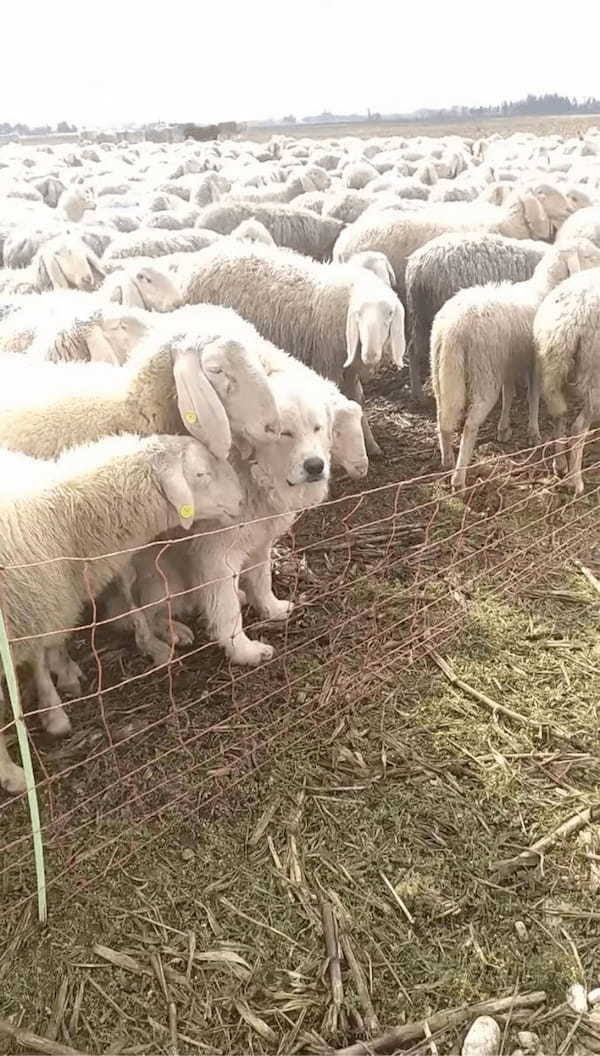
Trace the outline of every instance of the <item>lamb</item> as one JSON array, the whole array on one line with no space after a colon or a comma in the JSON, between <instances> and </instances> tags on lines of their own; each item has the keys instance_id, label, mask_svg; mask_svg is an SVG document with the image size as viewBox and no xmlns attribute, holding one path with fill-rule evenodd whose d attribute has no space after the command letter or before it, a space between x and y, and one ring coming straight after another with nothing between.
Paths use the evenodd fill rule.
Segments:
<instances>
[{"instance_id":1,"label":"lamb","mask_svg":"<svg viewBox=\"0 0 600 1056\"><path fill-rule=\"evenodd\" d=\"M143 546L160 533L171 531L178 525L188 530L197 518L226 524L239 517L243 496L235 472L227 462L218 460L192 437L122 435L71 450L49 469L49 479L44 486L34 470L29 489L21 483L19 497L0 498L0 562L3 567L3 606L16 664L31 663L38 693L42 723L50 734L66 734L71 727L46 666L46 649L61 647L69 632L61 629L76 626L87 599L98 596L104 587L124 570L130 559L129 548ZM0 732L0 786L13 794L25 789L22 770L11 762ZM21 458L15 466L14 454L0 453L0 480L16 468L21 475L26 468ZM70 562L66 556L90 560Z\"/></svg>"},{"instance_id":2,"label":"lamb","mask_svg":"<svg viewBox=\"0 0 600 1056\"><path fill-rule=\"evenodd\" d=\"M439 235L450 232L479 231L483 233L496 233L516 238L529 238L551 241L556 230L573 211L573 205L555 188L546 184L537 184L535 188L514 194L502 208L482 203L448 203L430 206L415 215L391 212L364 216L356 223L342 232L334 248L334 260L345 261L354 253L365 250L378 250L384 252L388 258L396 276L396 290L401 300L406 304L405 273L407 259L413 251Z\"/></svg>"},{"instance_id":3,"label":"lamb","mask_svg":"<svg viewBox=\"0 0 600 1056\"><path fill-rule=\"evenodd\" d=\"M60 217L69 222L79 221L83 218L85 211L96 210L96 203L93 197L91 190L80 185L72 185L64 190L59 199L57 205L57 212Z\"/></svg>"},{"instance_id":4,"label":"lamb","mask_svg":"<svg viewBox=\"0 0 600 1056\"><path fill-rule=\"evenodd\" d=\"M127 262L124 266L107 277L100 292L111 301L149 311L168 312L180 305L180 292L164 265L144 265L140 267Z\"/></svg>"},{"instance_id":5,"label":"lamb","mask_svg":"<svg viewBox=\"0 0 600 1056\"><path fill-rule=\"evenodd\" d=\"M176 252L196 252L218 240L218 236L211 231L203 231L195 229L160 233L150 228L138 230L118 236L111 244L106 253L106 261L132 257L143 256L154 258Z\"/></svg>"},{"instance_id":6,"label":"lamb","mask_svg":"<svg viewBox=\"0 0 600 1056\"><path fill-rule=\"evenodd\" d=\"M429 359L429 339L434 316L458 290L491 282L522 281L529 279L547 248L547 244L526 239L509 239L499 235L485 234L458 234L450 233L431 240L409 256L406 268L406 284L407 346L412 397L418 401L423 401L422 372Z\"/></svg>"},{"instance_id":7,"label":"lamb","mask_svg":"<svg viewBox=\"0 0 600 1056\"><path fill-rule=\"evenodd\" d=\"M196 226L213 230L221 234L230 234L243 220L254 219L262 223L270 233L277 245L291 249L320 261L331 260L334 244L343 227L342 223L332 218L322 217L308 210L295 209L292 205L279 204L263 205L247 202L230 200L206 207L199 216Z\"/></svg>"},{"instance_id":8,"label":"lamb","mask_svg":"<svg viewBox=\"0 0 600 1056\"><path fill-rule=\"evenodd\" d=\"M398 367L402 365L404 349L404 314L402 306L391 289L367 269L341 265L323 265L295 253L256 245L252 246L230 240L197 254L187 273L181 277L182 300L187 303L209 302L229 305L252 322L263 336L338 384L348 397L362 403L362 389L359 377L360 363L373 367L379 363L384 346L389 346L393 360ZM381 453L364 418L365 439L369 455Z\"/></svg>"},{"instance_id":9,"label":"lamb","mask_svg":"<svg viewBox=\"0 0 600 1056\"><path fill-rule=\"evenodd\" d=\"M260 243L264 245L275 246L276 244L270 233L263 224L254 219L248 219L240 223L231 233L231 237L236 239L253 243Z\"/></svg>"},{"instance_id":10,"label":"lamb","mask_svg":"<svg viewBox=\"0 0 600 1056\"><path fill-rule=\"evenodd\" d=\"M29 268L10 271L6 269L0 275L0 292L21 294L30 293L39 293L46 290L74 288L92 290L104 279L104 272L96 255L78 238L70 233L62 235L58 235L47 242L38 250Z\"/></svg>"},{"instance_id":11,"label":"lamb","mask_svg":"<svg viewBox=\"0 0 600 1056\"><path fill-rule=\"evenodd\" d=\"M555 420L555 434L556 438L554 468L557 473L564 474L567 470L567 415L573 416L569 435L577 438L571 446L568 467L576 496L583 492L582 462L586 433L600 418L600 269L596 268L571 277L548 295L539 307L534 323L534 338L537 375L548 411Z\"/></svg>"},{"instance_id":12,"label":"lamb","mask_svg":"<svg viewBox=\"0 0 600 1056\"><path fill-rule=\"evenodd\" d=\"M600 266L600 251L592 243L582 241L548 249L529 280L513 284L488 285L462 290L443 306L435 318L431 338L431 372L437 407L438 433L443 467L453 467L452 434L462 418L464 423L459 453L452 479L453 488L464 489L467 470L480 426L495 405L502 390L502 411L498 426L498 439L504 441L510 439L510 410L516 381L526 376L528 382L530 439L536 443L540 440L538 421L539 391L534 364L533 325L536 311L546 295L557 285L576 271Z\"/></svg>"}]
</instances>

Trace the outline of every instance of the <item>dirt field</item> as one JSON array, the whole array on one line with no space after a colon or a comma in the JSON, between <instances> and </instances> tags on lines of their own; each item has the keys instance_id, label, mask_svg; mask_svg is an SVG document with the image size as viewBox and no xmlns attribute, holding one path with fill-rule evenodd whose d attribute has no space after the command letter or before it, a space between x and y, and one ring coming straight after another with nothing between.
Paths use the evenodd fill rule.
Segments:
<instances>
[{"instance_id":1,"label":"dirt field","mask_svg":"<svg viewBox=\"0 0 600 1056\"><path fill-rule=\"evenodd\" d=\"M101 634L78 642L78 658L93 688L100 664L103 690L71 708L75 735L57 748L35 733L49 884L50 920L45 930L36 926L31 848L24 804L0 801L2 902L0 912L0 1018L85 1053L317 1053L451 1007L528 990L547 992L539 1008L505 1018L506 1053L516 1048L515 1031L530 1021L550 1054L587 1029L563 1004L566 985L575 980L598 986L600 825L593 823L558 838L524 864L510 860L598 799L600 670L597 632L600 598L572 557L597 570L598 442L589 447L586 496L576 502L550 477L540 451L513 453L526 443L519 430L504 451L494 440L495 417L486 425L478 451L482 462L466 501L451 497L437 464L432 408L417 409L391 372L370 384L369 410L386 458L373 465L362 498L355 482L335 481L332 503L303 517L277 557L276 591L296 597L298 608L287 628L253 627L277 647L277 660L256 671L230 670L217 649L201 644L185 662L152 674L116 638ZM332 985L325 936L332 918L342 939L341 992ZM27 1044L0 1040L0 1052L29 1052ZM442 1036L440 1054L463 1035L460 1027Z\"/></svg>"},{"instance_id":2,"label":"dirt field","mask_svg":"<svg viewBox=\"0 0 600 1056\"><path fill-rule=\"evenodd\" d=\"M441 137L451 135L456 135L472 138L481 138L496 134L507 136L517 132L528 132L539 136L557 134L565 136L573 136L593 126L600 127L600 115L565 115L561 116L536 116L512 118L490 118L478 120L457 121L452 123L374 122L320 125L286 126L272 126L262 129L251 129L244 135L248 138L259 141L268 140L272 134L281 133L298 138L308 137L315 139L339 138L343 136L357 136L363 138L382 136L401 136L407 138L418 136Z\"/></svg>"}]
</instances>

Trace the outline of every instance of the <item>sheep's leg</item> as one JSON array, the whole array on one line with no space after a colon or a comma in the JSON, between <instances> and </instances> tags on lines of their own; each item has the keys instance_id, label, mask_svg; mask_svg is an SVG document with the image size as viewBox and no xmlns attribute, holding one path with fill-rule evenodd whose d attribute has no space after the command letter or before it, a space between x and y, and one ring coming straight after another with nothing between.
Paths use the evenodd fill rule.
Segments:
<instances>
[{"instance_id":1,"label":"sheep's leg","mask_svg":"<svg viewBox=\"0 0 600 1056\"><path fill-rule=\"evenodd\" d=\"M195 562L194 580L199 584L210 583L200 591L200 603L207 619L210 634L225 651L232 663L250 666L254 666L271 659L274 653L273 647L259 641L249 639L244 631L238 587L238 582L243 556L230 551L220 555L216 554L209 548L207 554Z\"/></svg>"},{"instance_id":2,"label":"sheep's leg","mask_svg":"<svg viewBox=\"0 0 600 1056\"><path fill-rule=\"evenodd\" d=\"M284 621L290 617L295 605L290 601L281 600L277 599L272 590L271 544L267 544L249 555L248 565L253 566L248 571L242 572L241 579L244 594L248 602L262 616L273 621Z\"/></svg>"},{"instance_id":3,"label":"sheep's leg","mask_svg":"<svg viewBox=\"0 0 600 1056\"><path fill-rule=\"evenodd\" d=\"M12 761L7 749L4 734L0 731L0 787L10 794L17 794L25 791L26 785L24 773L21 767ZM5 723L5 717L4 698L0 688L0 729Z\"/></svg>"},{"instance_id":4,"label":"sheep's leg","mask_svg":"<svg viewBox=\"0 0 600 1056\"><path fill-rule=\"evenodd\" d=\"M33 674L39 705L43 709L40 714L40 720L45 731L52 736L65 736L71 731L71 723L63 708L62 703L54 685L46 661L45 650L33 660Z\"/></svg>"},{"instance_id":5,"label":"sheep's leg","mask_svg":"<svg viewBox=\"0 0 600 1056\"><path fill-rule=\"evenodd\" d=\"M145 611L140 611L133 597L132 588L136 578L135 570L131 562L118 578L118 586L122 593L125 604L125 608L133 623L136 645L139 651L144 655L150 656L155 666L160 666L169 662L171 658L171 647L156 636L150 628Z\"/></svg>"},{"instance_id":6,"label":"sheep's leg","mask_svg":"<svg viewBox=\"0 0 600 1056\"><path fill-rule=\"evenodd\" d=\"M344 372L341 388L344 395L363 406L363 399L364 395L362 385L355 365L351 364ZM366 450L369 457L382 457L383 453L376 441L371 430L366 414L363 410L361 423L364 437Z\"/></svg>"},{"instance_id":7,"label":"sheep's leg","mask_svg":"<svg viewBox=\"0 0 600 1056\"><path fill-rule=\"evenodd\" d=\"M568 470L567 454L568 444L566 437L567 424L566 417L562 416L556 420L555 431L555 439L553 463L553 472L558 476L565 476Z\"/></svg>"},{"instance_id":8,"label":"sheep's leg","mask_svg":"<svg viewBox=\"0 0 600 1056\"><path fill-rule=\"evenodd\" d=\"M569 474L572 480L576 497L584 492L584 485L582 475L582 463L586 437L591 424L591 414L584 410L578 415L573 424L571 431L572 436L576 437L570 451L569 464Z\"/></svg>"},{"instance_id":9,"label":"sheep's leg","mask_svg":"<svg viewBox=\"0 0 600 1056\"><path fill-rule=\"evenodd\" d=\"M529 372L528 379L528 406L529 410L528 429L528 433L530 441L535 444L541 443L541 436L539 426L539 408L541 388L541 382L540 373L536 362L534 363Z\"/></svg>"},{"instance_id":10,"label":"sheep's leg","mask_svg":"<svg viewBox=\"0 0 600 1056\"><path fill-rule=\"evenodd\" d=\"M440 409L440 403L438 400L437 407L437 425L438 439L440 450L442 468L448 470L453 468L455 461L452 441L454 430L454 423L448 423Z\"/></svg>"},{"instance_id":11,"label":"sheep's leg","mask_svg":"<svg viewBox=\"0 0 600 1056\"><path fill-rule=\"evenodd\" d=\"M510 423L510 413L514 397L515 389L513 380L506 380L502 386L502 408L497 430L497 437L500 442L506 442L511 439L512 431Z\"/></svg>"},{"instance_id":12,"label":"sheep's leg","mask_svg":"<svg viewBox=\"0 0 600 1056\"><path fill-rule=\"evenodd\" d=\"M493 408L498 398L498 392L496 391L476 400L471 406L467 414L463 429L456 467L452 477L452 488L459 490L464 488L466 483L466 470L470 463L477 438L479 428Z\"/></svg>"},{"instance_id":13,"label":"sheep's leg","mask_svg":"<svg viewBox=\"0 0 600 1056\"><path fill-rule=\"evenodd\" d=\"M69 656L66 645L56 647L49 647L46 651L46 658L49 669L57 678L58 689L74 696L81 696L82 689L80 680L83 676L80 668Z\"/></svg>"}]
</instances>

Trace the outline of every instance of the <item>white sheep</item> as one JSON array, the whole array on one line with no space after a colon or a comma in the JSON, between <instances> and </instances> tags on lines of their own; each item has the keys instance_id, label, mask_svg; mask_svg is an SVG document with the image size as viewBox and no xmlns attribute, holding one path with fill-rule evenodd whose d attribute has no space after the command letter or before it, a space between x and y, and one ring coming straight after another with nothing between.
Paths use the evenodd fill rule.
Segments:
<instances>
[{"instance_id":1,"label":"white sheep","mask_svg":"<svg viewBox=\"0 0 600 1056\"><path fill-rule=\"evenodd\" d=\"M335 242L343 227L341 222L330 217L322 217L308 210L296 209L292 205L272 203L263 205L239 200L226 200L207 207L200 213L196 226L223 234L230 234L243 220L256 219L265 226L278 246L289 248L318 260L327 260L331 258Z\"/></svg>"},{"instance_id":2,"label":"white sheep","mask_svg":"<svg viewBox=\"0 0 600 1056\"><path fill-rule=\"evenodd\" d=\"M139 266L127 260L121 269L112 272L105 280L101 289L101 295L117 303L151 311L168 312L180 305L181 301L178 287L159 257L159 264L146 264Z\"/></svg>"},{"instance_id":3,"label":"white sheep","mask_svg":"<svg viewBox=\"0 0 600 1056\"><path fill-rule=\"evenodd\" d=\"M196 229L190 230L159 232L151 228L141 229L123 234L114 239L106 253L105 258L107 262L125 258L142 256L154 258L177 252L196 252L218 240L218 235L211 231L205 231Z\"/></svg>"},{"instance_id":4,"label":"white sheep","mask_svg":"<svg viewBox=\"0 0 600 1056\"><path fill-rule=\"evenodd\" d=\"M555 472L562 474L569 470L575 494L583 493L582 460L587 431L600 419L600 267L571 277L549 294L540 305L534 321L534 337L537 373L545 403L555 422L556 450L554 462ZM565 439L569 433L573 439L570 445ZM567 450L570 446L570 452L567 463ZM568 416L572 423L568 429Z\"/></svg>"},{"instance_id":5,"label":"white sheep","mask_svg":"<svg viewBox=\"0 0 600 1056\"><path fill-rule=\"evenodd\" d=\"M394 292L368 269L345 265L324 265L292 252L227 240L196 255L187 272L181 275L182 300L188 304L206 302L228 305L252 322L263 336L338 384L347 396L361 403L360 363L373 368L380 362L384 346L389 348L393 361L398 367L402 366L404 349L404 310ZM364 419L365 437L369 454L379 454L379 449Z\"/></svg>"},{"instance_id":6,"label":"white sheep","mask_svg":"<svg viewBox=\"0 0 600 1056\"><path fill-rule=\"evenodd\" d=\"M49 468L48 483L41 483L37 469L32 473L31 488L26 488L27 467L10 453L6 459L0 451L0 480L17 470L20 475L20 495L5 500L0 491L0 551L3 609L16 663L28 662L33 668L43 726L53 734L66 734L71 727L47 668L46 649L60 647L78 621L85 602L98 596L105 586L124 571L130 560L129 551L178 526L189 529L195 520L206 519L228 524L239 516L243 494L232 466L216 458L189 436L113 436L68 452ZM0 732L0 785L11 793L21 792L25 786L22 770L11 762Z\"/></svg>"},{"instance_id":7,"label":"white sheep","mask_svg":"<svg viewBox=\"0 0 600 1056\"><path fill-rule=\"evenodd\" d=\"M452 487L464 489L467 469L471 459L479 428L493 408L502 392L502 411L498 426L498 439L504 441L510 439L510 410L516 382L524 378L528 381L529 407L529 435L532 442L540 441L538 419L539 393L534 366L533 328L535 314L546 294L575 271L600 266L600 251L591 243L583 241L549 248L529 280L512 284L488 285L462 290L449 300L436 315L431 333L431 373L437 408L438 434L443 467L453 467L452 435L462 419L464 423L458 457L452 479Z\"/></svg>"},{"instance_id":8,"label":"white sheep","mask_svg":"<svg viewBox=\"0 0 600 1056\"><path fill-rule=\"evenodd\" d=\"M90 290L94 289L105 277L100 261L89 247L76 236L69 233L62 235L58 235L46 242L37 252L30 266L26 269L6 270L0 272L0 293L39 293L47 290L72 288Z\"/></svg>"},{"instance_id":9,"label":"white sheep","mask_svg":"<svg viewBox=\"0 0 600 1056\"><path fill-rule=\"evenodd\" d=\"M367 250L379 250L387 255L396 277L396 291L405 303L405 272L408 256L433 238L448 232L475 231L502 234L509 237L551 241L556 230L573 211L573 206L558 189L546 184L539 184L525 191L516 193L500 208L482 202L450 203L429 206L415 215L397 213L393 211L363 215L359 221L341 233L334 249L334 260L344 261L357 252Z\"/></svg>"}]
</instances>

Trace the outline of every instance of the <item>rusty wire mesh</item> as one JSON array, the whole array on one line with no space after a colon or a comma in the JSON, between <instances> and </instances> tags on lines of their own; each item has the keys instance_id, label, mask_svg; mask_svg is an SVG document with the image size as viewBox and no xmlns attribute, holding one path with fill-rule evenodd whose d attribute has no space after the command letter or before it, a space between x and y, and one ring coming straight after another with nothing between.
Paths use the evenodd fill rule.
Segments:
<instances>
[{"instance_id":1,"label":"rusty wire mesh","mask_svg":"<svg viewBox=\"0 0 600 1056\"><path fill-rule=\"evenodd\" d=\"M73 654L84 671L88 691L66 703L74 732L65 742L53 744L39 732L40 708L30 707L28 716L41 806L51 904L54 887L65 901L96 883L156 838L151 822L164 819L207 818L272 759L308 739L331 737L345 710L410 678L410 664L445 646L468 627L470 600L483 590L498 596L514 595L566 559L587 552L596 530L600 481L593 479L600 462L587 457L585 495L576 498L547 470L548 451L542 445L479 464L476 484L463 496L451 497L446 473L432 473L343 495L301 515L288 537L275 546L275 593L295 601L295 612L286 624L265 624L246 610L243 625L250 637L264 637L277 647L273 660L255 669L233 668L197 622L194 646L171 651L169 663L151 668L135 651L132 640L115 637L115 617L105 618L93 597L79 627L69 629ZM12 914L32 898L30 837L23 797L0 800L0 877L4 891L0 915ZM173 599L160 559L173 543L152 543L157 572L165 583L164 607L171 622ZM138 837L133 845L126 836L137 829ZM589 437L589 452L594 453L595 433ZM13 742L10 722L3 731Z\"/></svg>"}]
</instances>

